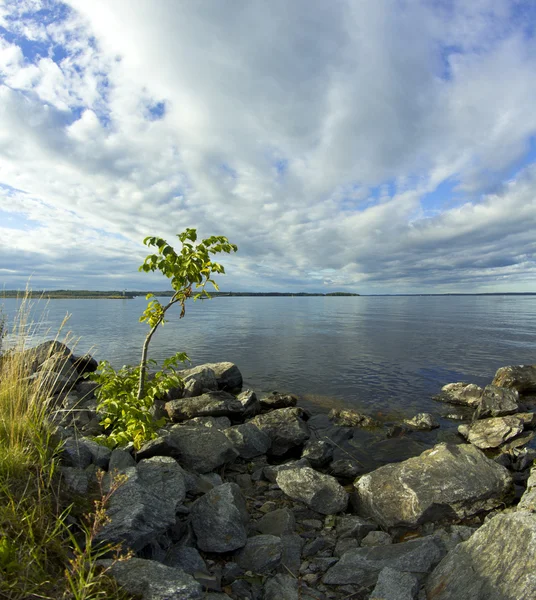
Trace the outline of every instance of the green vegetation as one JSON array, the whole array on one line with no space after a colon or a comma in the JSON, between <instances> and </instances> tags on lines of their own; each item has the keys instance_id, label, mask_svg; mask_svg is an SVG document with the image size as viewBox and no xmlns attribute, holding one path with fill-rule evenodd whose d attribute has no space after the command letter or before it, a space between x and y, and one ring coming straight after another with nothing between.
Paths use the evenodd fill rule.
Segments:
<instances>
[{"instance_id":1,"label":"green vegetation","mask_svg":"<svg viewBox=\"0 0 536 600\"><path fill-rule=\"evenodd\" d=\"M185 317L186 301L191 298L210 297L205 286L210 283L217 291L217 284L212 278L214 274L225 274L224 266L211 260L211 254L236 252L238 246L231 244L225 236L212 236L197 243L196 229L188 228L177 236L182 246L177 251L160 237L148 237L143 241L147 246L156 248L156 252L147 256L139 270L146 272L158 271L170 280L173 293L167 304L162 305L153 294L147 294L148 306L139 319L150 327L143 344L140 363L138 367L124 366L117 372L106 362L101 362L96 373L89 377L101 385L95 392L99 401L98 410L103 416L101 423L106 428L106 436L99 436L96 440L112 447L132 442L137 449L145 442L157 436L157 431L164 423L154 419L151 412L155 398L162 397L172 388L182 386L182 381L177 373L178 363L188 361L188 355L180 352L164 361L162 370L158 371L149 382L146 375L150 342L158 327L164 324L167 311L176 303L181 306L180 318Z\"/></svg>"},{"instance_id":2,"label":"green vegetation","mask_svg":"<svg viewBox=\"0 0 536 600\"><path fill-rule=\"evenodd\" d=\"M32 377L31 352L27 348L32 325L29 321L27 299L19 311L18 322L13 333L17 340L16 347L2 353L0 344L0 597L9 600L49 599L60 600L89 600L98 599L123 600L129 597L119 590L114 581L96 567L96 560L112 548L94 548L92 543L95 536L106 520L105 505L114 488L105 497L96 496L95 509L82 519L82 513L62 491L59 464L60 442L55 438L47 417L53 380L50 371L45 370ZM0 334L5 333L4 322L0 321Z\"/></svg>"}]
</instances>

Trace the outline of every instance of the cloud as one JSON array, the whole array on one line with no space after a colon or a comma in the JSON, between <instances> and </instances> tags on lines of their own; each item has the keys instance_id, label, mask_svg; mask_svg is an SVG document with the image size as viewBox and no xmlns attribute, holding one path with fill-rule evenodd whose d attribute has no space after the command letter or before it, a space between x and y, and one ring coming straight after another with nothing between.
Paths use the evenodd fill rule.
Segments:
<instances>
[{"instance_id":1,"label":"cloud","mask_svg":"<svg viewBox=\"0 0 536 600\"><path fill-rule=\"evenodd\" d=\"M530 233L535 221L535 151L536 41L530 33L536 14L522 2L490 1L434 3L372 1L327 3L308 0L236 3L129 0L6 1L0 11L0 163L0 210L17 216L19 226L1 222L0 273L7 288L31 275L49 287L113 287L120 278L124 287L141 288L155 285L135 270L145 254L140 239L153 233L170 238L186 226L198 226L201 235L224 234L239 245L239 254L226 260L228 276L221 283L226 289L285 290L346 289L363 293L534 290L534 245Z\"/></svg>"}]
</instances>

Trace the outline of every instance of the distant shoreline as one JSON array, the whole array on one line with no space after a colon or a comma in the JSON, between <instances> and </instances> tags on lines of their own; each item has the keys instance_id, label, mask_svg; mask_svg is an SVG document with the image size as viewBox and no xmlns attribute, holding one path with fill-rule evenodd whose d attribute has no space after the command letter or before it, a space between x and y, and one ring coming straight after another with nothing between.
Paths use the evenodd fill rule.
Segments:
<instances>
[{"instance_id":1,"label":"distant shoreline","mask_svg":"<svg viewBox=\"0 0 536 600\"><path fill-rule=\"evenodd\" d=\"M172 297L173 291L127 291L123 292L119 291L95 291L77 290L72 292L65 290L50 291L36 290L28 293L31 298L58 299L132 299L136 297L143 297L150 293L158 297ZM359 296L359 294L343 292L325 293L307 293L301 292L297 293L267 292L209 292L210 297L352 297ZM21 298L25 296L27 292L23 292L12 290L6 290L0 293L0 298Z\"/></svg>"}]
</instances>

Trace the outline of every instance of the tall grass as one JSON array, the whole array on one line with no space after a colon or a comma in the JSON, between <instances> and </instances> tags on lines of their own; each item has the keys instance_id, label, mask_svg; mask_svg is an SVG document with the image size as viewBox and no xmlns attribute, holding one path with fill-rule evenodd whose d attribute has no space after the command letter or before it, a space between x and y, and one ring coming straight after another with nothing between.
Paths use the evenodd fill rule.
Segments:
<instances>
[{"instance_id":1,"label":"tall grass","mask_svg":"<svg viewBox=\"0 0 536 600\"><path fill-rule=\"evenodd\" d=\"M99 553L92 550L92 538L105 519L102 500L97 500L97 511L86 516L85 523L80 523L76 531L82 534L82 542L73 532L73 525L77 523L72 513L72 505L65 506L65 496L62 492L59 462L61 443L54 435L53 427L47 419L50 407L54 382L53 372L45 369L33 374L32 335L37 326L31 321L32 309L28 294L21 302L10 337L12 346L7 350L0 345L0 598L10 600L50 599L57 600L90 600L101 598L116 600L127 598L105 573L99 574L95 564ZM0 319L0 341L6 332L5 319Z\"/></svg>"}]
</instances>

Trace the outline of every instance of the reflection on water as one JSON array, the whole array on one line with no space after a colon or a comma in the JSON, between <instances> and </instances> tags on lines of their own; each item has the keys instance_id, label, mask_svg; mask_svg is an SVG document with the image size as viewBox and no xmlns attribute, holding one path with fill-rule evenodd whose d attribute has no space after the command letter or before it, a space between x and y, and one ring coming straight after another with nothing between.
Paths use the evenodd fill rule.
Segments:
<instances>
[{"instance_id":1,"label":"reflection on water","mask_svg":"<svg viewBox=\"0 0 536 600\"><path fill-rule=\"evenodd\" d=\"M407 416L426 409L438 413L438 405L430 399L445 383L460 380L482 384L489 382L497 368L504 365L536 363L534 344L536 337L536 296L453 296L449 297L346 297L221 298L189 304L185 319L179 320L179 311L170 311L170 320L156 335L150 349L150 357L161 360L177 351L187 351L194 364L224 360L235 362L243 373L246 385L258 391L286 391L304 395L304 402L320 411L336 407L348 406L369 412L400 413ZM50 337L67 313L72 314L67 327L79 338L77 352L92 351L96 358L110 360L114 366L137 363L147 326L137 321L146 304L142 297L131 300L52 300L48 302L44 337ZM8 319L15 312L17 301L8 299L3 302Z\"/></svg>"}]
</instances>

